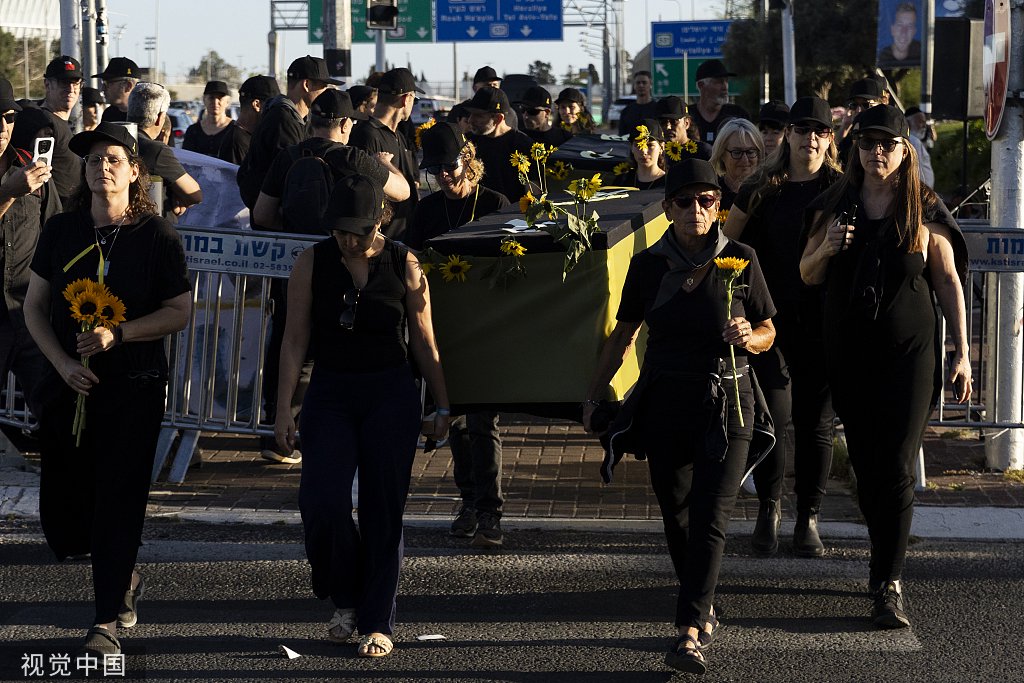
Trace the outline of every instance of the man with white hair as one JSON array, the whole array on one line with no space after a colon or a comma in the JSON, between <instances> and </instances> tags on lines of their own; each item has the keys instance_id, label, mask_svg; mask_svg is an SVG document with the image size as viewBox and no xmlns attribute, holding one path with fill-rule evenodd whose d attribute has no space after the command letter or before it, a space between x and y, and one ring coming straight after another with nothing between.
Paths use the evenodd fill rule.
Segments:
<instances>
[{"instance_id":1,"label":"man with white hair","mask_svg":"<svg viewBox=\"0 0 1024 683\"><path fill-rule=\"evenodd\" d=\"M691 109L692 118L699 131L699 140L708 144L713 144L718 128L727 120L733 118L750 119L749 115L743 108L729 103L729 94L728 79L737 75L728 71L721 61L712 59L701 63L696 72L696 82L699 94L696 106Z\"/></svg>"},{"instance_id":2,"label":"man with white hair","mask_svg":"<svg viewBox=\"0 0 1024 683\"><path fill-rule=\"evenodd\" d=\"M164 182L164 215L173 221L173 217L181 215L187 207L202 202L202 192L196 180L185 171L175 156L171 148L155 139L162 129L170 102L169 94L161 85L140 81L132 90L128 100L127 121L138 125L139 152L151 176L159 176Z\"/></svg>"}]
</instances>

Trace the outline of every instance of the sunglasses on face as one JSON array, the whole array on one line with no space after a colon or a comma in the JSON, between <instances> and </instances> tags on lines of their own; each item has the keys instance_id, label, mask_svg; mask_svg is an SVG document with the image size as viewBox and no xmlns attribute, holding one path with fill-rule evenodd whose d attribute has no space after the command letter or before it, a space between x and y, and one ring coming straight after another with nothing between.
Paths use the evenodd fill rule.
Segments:
<instances>
[{"instance_id":1,"label":"sunglasses on face","mask_svg":"<svg viewBox=\"0 0 1024 683\"><path fill-rule=\"evenodd\" d=\"M354 288L345 292L342 299L346 307L339 316L339 325L346 330L352 330L354 325L355 316L360 295L360 289Z\"/></svg>"},{"instance_id":2,"label":"sunglasses on face","mask_svg":"<svg viewBox=\"0 0 1024 683\"><path fill-rule=\"evenodd\" d=\"M8 124L14 124L17 118L17 112L7 112L2 115L3 121Z\"/></svg>"},{"instance_id":3,"label":"sunglasses on face","mask_svg":"<svg viewBox=\"0 0 1024 683\"><path fill-rule=\"evenodd\" d=\"M695 201L702 209L711 209L719 199L714 194L698 194L696 195L679 195L672 198L670 202L678 208L682 210L687 210Z\"/></svg>"},{"instance_id":4,"label":"sunglasses on face","mask_svg":"<svg viewBox=\"0 0 1024 683\"><path fill-rule=\"evenodd\" d=\"M530 108L525 110L525 114L532 116L536 116L540 115L544 113L550 112L550 109L544 108Z\"/></svg>"},{"instance_id":5,"label":"sunglasses on face","mask_svg":"<svg viewBox=\"0 0 1024 683\"><path fill-rule=\"evenodd\" d=\"M881 147L882 151L886 153L892 153L898 144L902 144L902 141L888 138L884 139L861 137L856 141L859 149L873 152L876 148Z\"/></svg>"},{"instance_id":6,"label":"sunglasses on face","mask_svg":"<svg viewBox=\"0 0 1024 683\"><path fill-rule=\"evenodd\" d=\"M727 150L729 154L734 160L738 160L744 157L744 156L749 159L757 159L759 156L759 151L754 148L749 148L747 149L729 149Z\"/></svg>"},{"instance_id":7,"label":"sunglasses on face","mask_svg":"<svg viewBox=\"0 0 1024 683\"><path fill-rule=\"evenodd\" d=\"M441 172L445 172L449 174L454 174L458 168L458 164L442 164L436 165L429 166L424 169L428 174L438 176Z\"/></svg>"},{"instance_id":8,"label":"sunglasses on face","mask_svg":"<svg viewBox=\"0 0 1024 683\"><path fill-rule=\"evenodd\" d=\"M819 138L825 138L830 137L833 133L832 129L828 127L821 127L801 125L793 125L792 128L793 132L800 136L805 136L812 132Z\"/></svg>"}]
</instances>

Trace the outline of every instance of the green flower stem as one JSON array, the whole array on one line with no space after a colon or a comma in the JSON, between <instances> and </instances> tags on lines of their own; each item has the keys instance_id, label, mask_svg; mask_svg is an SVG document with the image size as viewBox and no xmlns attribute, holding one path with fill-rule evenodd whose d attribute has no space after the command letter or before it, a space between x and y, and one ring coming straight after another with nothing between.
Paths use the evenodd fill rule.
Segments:
<instances>
[{"instance_id":1,"label":"green flower stem","mask_svg":"<svg viewBox=\"0 0 1024 683\"><path fill-rule=\"evenodd\" d=\"M735 345L729 344L734 383L736 408L740 426L745 427L741 408L737 369L735 355ZM731 307L733 296L733 288L735 276L726 280L726 310L727 322L731 317Z\"/></svg>"}]
</instances>

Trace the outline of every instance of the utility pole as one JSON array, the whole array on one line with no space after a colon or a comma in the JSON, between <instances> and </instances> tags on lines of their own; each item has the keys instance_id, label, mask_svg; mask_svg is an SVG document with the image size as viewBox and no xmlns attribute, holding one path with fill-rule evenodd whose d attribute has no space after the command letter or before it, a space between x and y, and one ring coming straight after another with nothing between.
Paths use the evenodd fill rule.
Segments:
<instances>
[{"instance_id":1,"label":"utility pole","mask_svg":"<svg viewBox=\"0 0 1024 683\"><path fill-rule=\"evenodd\" d=\"M107 19L106 0L96 0L96 54L97 64L103 67L104 69L109 60L108 53L108 36Z\"/></svg>"},{"instance_id":2,"label":"utility pole","mask_svg":"<svg viewBox=\"0 0 1024 683\"><path fill-rule=\"evenodd\" d=\"M1024 180L1022 169L1024 158L1024 120L1020 114L1024 103L1017 95L1024 87L1024 7L1018 2L1010 3L1009 14L1010 51L1008 65L1006 96L1001 126L992 142L991 173L992 185L990 223L995 228L1018 228L1024 224L1024 197L1019 190ZM996 370L995 381L987 386L985 402L993 407L990 419L1000 423L1021 422L1024 385L1021 372L1024 339L1015 328L1024 308L1024 273L994 273L989 275L986 300L990 302L990 309L986 312L998 326L990 338L989 355ZM1024 468L1024 429L996 428L985 434L986 466L1002 470Z\"/></svg>"},{"instance_id":3,"label":"utility pole","mask_svg":"<svg viewBox=\"0 0 1024 683\"><path fill-rule=\"evenodd\" d=\"M782 39L784 83L784 101L791 106L796 100L795 65L795 45L793 19L794 4L795 0L784 0L784 6L782 10Z\"/></svg>"},{"instance_id":4,"label":"utility pole","mask_svg":"<svg viewBox=\"0 0 1024 683\"><path fill-rule=\"evenodd\" d=\"M95 5L94 0L80 0L81 18L81 28L82 62L83 72L86 76L99 72L101 68L97 65L95 20ZM90 86L100 87L100 79L91 79ZM101 67L105 68L106 64Z\"/></svg>"},{"instance_id":5,"label":"utility pole","mask_svg":"<svg viewBox=\"0 0 1024 683\"><path fill-rule=\"evenodd\" d=\"M324 31L323 48L324 58L327 63L329 73L334 76L350 80L352 75L351 62L351 41L352 37L351 14L351 0L325 0L323 6L323 27Z\"/></svg>"}]
</instances>

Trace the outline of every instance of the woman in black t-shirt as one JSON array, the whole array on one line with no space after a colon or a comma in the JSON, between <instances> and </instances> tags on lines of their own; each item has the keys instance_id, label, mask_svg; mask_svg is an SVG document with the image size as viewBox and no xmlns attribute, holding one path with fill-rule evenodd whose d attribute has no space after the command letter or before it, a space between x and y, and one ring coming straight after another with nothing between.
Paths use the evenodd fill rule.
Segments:
<instances>
[{"instance_id":1,"label":"woman in black t-shirt","mask_svg":"<svg viewBox=\"0 0 1024 683\"><path fill-rule=\"evenodd\" d=\"M40 519L48 543L59 560L91 553L96 613L83 648L99 655L120 653L116 627L131 628L137 621L136 604L144 589L142 578L134 569L142 532L158 435L163 414L168 368L164 350L165 337L184 328L190 316L190 287L180 240L171 225L156 215L148 194L148 172L137 153L137 143L124 126L102 122L94 130L78 134L71 140L70 149L85 158L84 183L77 197L78 210L56 216L46 223L36 250L25 308L26 323L38 346L56 370L39 418L42 465ZM102 326L86 332L72 317L64 292L69 284L86 278L104 284L125 304L124 322L112 329ZM77 396L84 396L86 422L79 445L72 433Z\"/></svg>"},{"instance_id":2,"label":"woman in black t-shirt","mask_svg":"<svg viewBox=\"0 0 1024 683\"><path fill-rule=\"evenodd\" d=\"M319 599L331 599L336 610L328 626L328 639L344 644L357 628L361 636L357 655L377 658L390 653L403 545L402 520L421 420L420 396L409 360L410 352L438 407L426 436L442 441L447 432L450 412L441 365L433 335L427 280L417 260L405 247L380 233L388 206L381 184L363 176L348 176L336 183L322 224L331 236L298 256L288 285L288 315L280 360L278 405L290 405L308 350L315 364L301 410L303 466L299 497L313 592ZM274 434L283 453L295 448L296 426L290 411L278 411ZM358 529L353 522L350 492L357 467L359 479Z\"/></svg>"},{"instance_id":3,"label":"woman in black t-shirt","mask_svg":"<svg viewBox=\"0 0 1024 683\"><path fill-rule=\"evenodd\" d=\"M722 190L721 208L725 211L731 210L734 201L742 185L757 169L764 159L764 150L762 138L757 128L747 119L736 118L727 121L719 128L715 138L710 161L719 176L718 180Z\"/></svg>"},{"instance_id":4,"label":"woman in black t-shirt","mask_svg":"<svg viewBox=\"0 0 1024 683\"><path fill-rule=\"evenodd\" d=\"M605 436L606 455L603 473L607 481L623 450L647 455L653 488L661 508L669 549L680 585L675 621L679 635L665 659L670 667L698 674L707 670L703 648L709 644L719 622L713 604L728 523L748 458L754 426L756 384L748 371L747 358L770 349L775 335L771 319L775 312L753 249L725 238L717 224L720 190L711 164L690 158L669 169L663 208L672 224L657 244L633 257L624 283L617 323L603 349L583 410L583 425L591 431L594 410L632 346L643 323L648 325L648 345L637 384ZM749 261L739 278L728 316L725 311L726 288L713 260L721 256ZM729 361L731 348L736 358L736 373Z\"/></svg>"},{"instance_id":5,"label":"woman in black t-shirt","mask_svg":"<svg viewBox=\"0 0 1024 683\"><path fill-rule=\"evenodd\" d=\"M778 549L783 479L791 452L796 476L796 520L793 543L794 553L800 557L821 557L825 551L816 527L831 464L834 414L825 372L822 336L820 287L807 287L800 278L799 264L806 206L842 176L831 127L831 112L827 101L816 97L801 97L794 103L778 151L740 191L725 225L726 235L750 245L756 252L778 312L774 320L777 332L776 342L771 351L757 357L752 363L765 394L779 437L775 447L753 473L760 505L752 540L754 551L763 556L774 554ZM790 442L790 424L795 438Z\"/></svg>"},{"instance_id":6,"label":"woman in black t-shirt","mask_svg":"<svg viewBox=\"0 0 1024 683\"><path fill-rule=\"evenodd\" d=\"M627 172L617 174L616 184L636 187L642 190L659 189L664 187L666 174L665 140L659 121L651 119L644 119L628 133L633 166Z\"/></svg>"}]
</instances>

